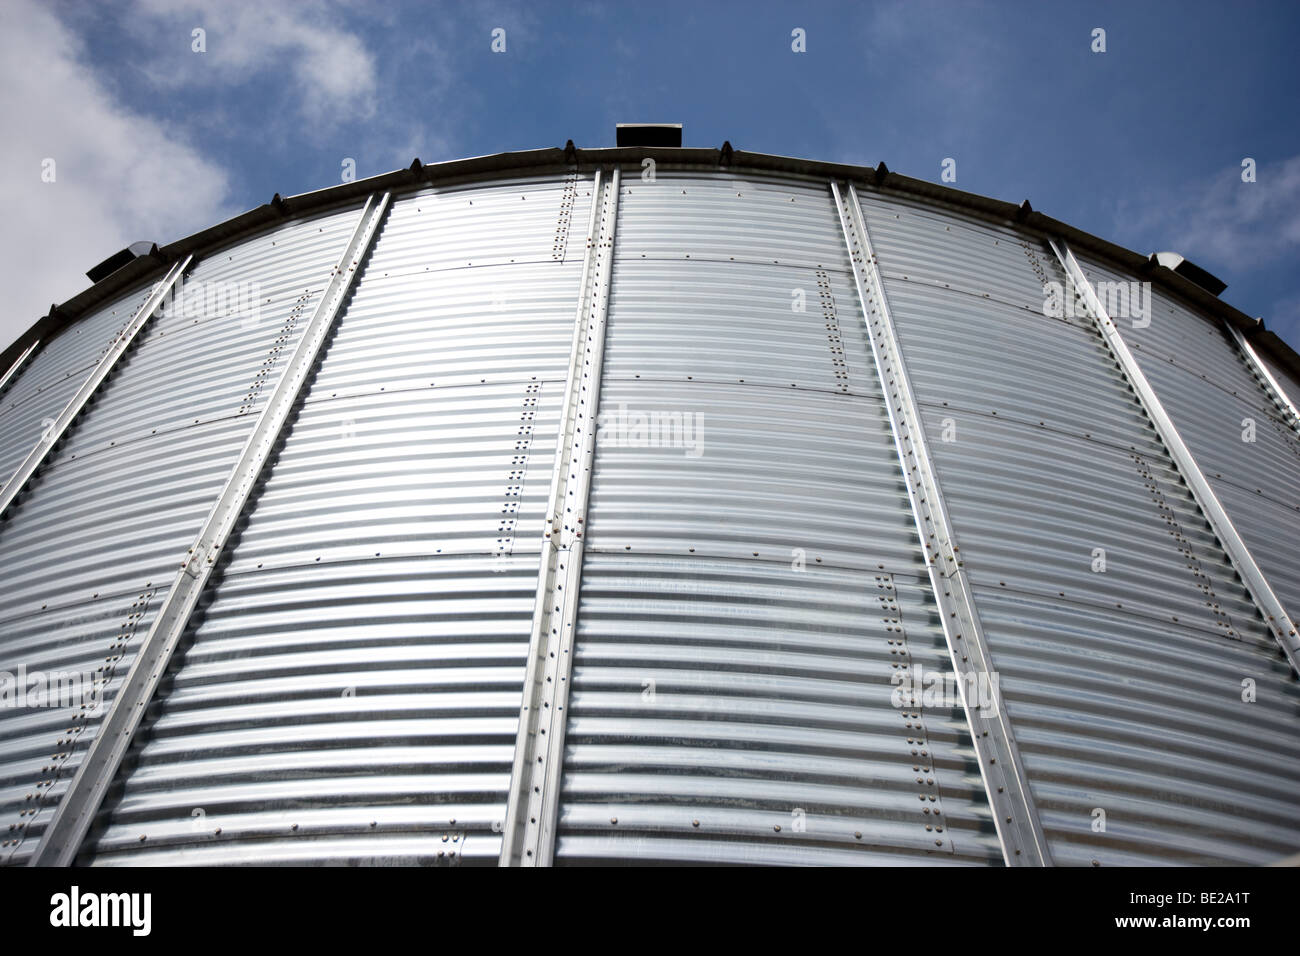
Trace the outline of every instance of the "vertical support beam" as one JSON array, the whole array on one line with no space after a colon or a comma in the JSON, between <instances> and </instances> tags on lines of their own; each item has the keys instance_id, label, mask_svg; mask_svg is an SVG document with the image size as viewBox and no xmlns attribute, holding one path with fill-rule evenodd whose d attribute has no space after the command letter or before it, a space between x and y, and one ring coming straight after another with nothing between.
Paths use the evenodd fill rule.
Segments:
<instances>
[{"instance_id":1,"label":"vertical support beam","mask_svg":"<svg viewBox=\"0 0 1300 956\"><path fill-rule=\"evenodd\" d=\"M0 518L4 517L13 503L58 444L94 394L111 373L117 362L152 318L175 284L188 267L193 257L187 257L181 262L175 262L92 372L6 484L0 494Z\"/></svg>"},{"instance_id":2,"label":"vertical support beam","mask_svg":"<svg viewBox=\"0 0 1300 956\"><path fill-rule=\"evenodd\" d=\"M0 379L0 395L2 395L10 383L41 344L39 338L27 347Z\"/></svg>"},{"instance_id":3,"label":"vertical support beam","mask_svg":"<svg viewBox=\"0 0 1300 956\"><path fill-rule=\"evenodd\" d=\"M996 707L981 710L975 688L996 688L993 663L927 443L922 415L912 390L888 304L883 281L854 186L848 183L846 192L834 181L830 182L852 266L854 280L865 323L930 581L941 613L944 633L1006 865L1051 865L1051 858L1003 702L995 695Z\"/></svg>"},{"instance_id":4,"label":"vertical support beam","mask_svg":"<svg viewBox=\"0 0 1300 956\"><path fill-rule=\"evenodd\" d=\"M1223 320L1254 373L1265 383L1266 391L1277 406L1287 414L1288 422L1292 429L1300 433L1300 413L1284 390L1261 360L1240 329L1230 322Z\"/></svg>"},{"instance_id":5,"label":"vertical support beam","mask_svg":"<svg viewBox=\"0 0 1300 956\"><path fill-rule=\"evenodd\" d=\"M1194 498L1262 614L1271 631L1294 669L1300 674L1300 639L1296 627L1264 576L1162 404L1064 239L1052 239L1051 245L1064 271L1084 299L1105 342L1131 385Z\"/></svg>"},{"instance_id":6,"label":"vertical support beam","mask_svg":"<svg viewBox=\"0 0 1300 956\"><path fill-rule=\"evenodd\" d=\"M177 646L216 563L287 424L369 252L389 205L389 193L376 200L368 197L356 227L295 350L241 452L200 533L190 550L99 729L29 863L35 866L64 866L71 865Z\"/></svg>"},{"instance_id":7,"label":"vertical support beam","mask_svg":"<svg viewBox=\"0 0 1300 956\"><path fill-rule=\"evenodd\" d=\"M515 755L509 792L500 866L549 866L554 855L567 710L583 552L583 536L594 453L621 172L617 166L602 191L600 173L596 174L585 261L548 506Z\"/></svg>"}]
</instances>

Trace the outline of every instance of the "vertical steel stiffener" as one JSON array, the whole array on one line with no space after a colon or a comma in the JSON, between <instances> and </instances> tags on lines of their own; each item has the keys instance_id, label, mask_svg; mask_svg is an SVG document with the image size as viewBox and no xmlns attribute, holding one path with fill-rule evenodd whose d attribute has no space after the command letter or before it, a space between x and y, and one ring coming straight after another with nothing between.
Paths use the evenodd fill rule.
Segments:
<instances>
[{"instance_id":1,"label":"vertical steel stiffener","mask_svg":"<svg viewBox=\"0 0 1300 956\"><path fill-rule=\"evenodd\" d=\"M983 709L971 688L999 686L993 679L995 670L927 443L921 413L913 392L855 187L832 182L831 189L840 218L856 288L901 467L935 599L940 609L949 653L958 678L957 684L1007 865L1051 865L1051 857L1003 702L995 695L995 708Z\"/></svg>"},{"instance_id":2,"label":"vertical steel stiffener","mask_svg":"<svg viewBox=\"0 0 1300 956\"><path fill-rule=\"evenodd\" d=\"M174 263L93 371L6 484L0 495L0 520L4 517L15 500L34 476L126 352L142 330L151 320L175 284L187 269L193 257L188 255L183 261Z\"/></svg>"},{"instance_id":3,"label":"vertical steel stiffener","mask_svg":"<svg viewBox=\"0 0 1300 956\"><path fill-rule=\"evenodd\" d=\"M1270 371L1238 328L1229 322L1224 322L1227 328L1253 371L1264 384L1270 397L1278 407L1286 413L1289 425L1300 435L1300 413Z\"/></svg>"},{"instance_id":4,"label":"vertical steel stiffener","mask_svg":"<svg viewBox=\"0 0 1300 956\"><path fill-rule=\"evenodd\" d=\"M554 855L563 749L583 553L583 536L594 452L621 173L616 166L605 184L597 172L582 281L546 519L515 756L507 806L501 865L548 866Z\"/></svg>"},{"instance_id":5,"label":"vertical steel stiffener","mask_svg":"<svg viewBox=\"0 0 1300 956\"><path fill-rule=\"evenodd\" d=\"M377 200L368 197L353 233L306 328L275 389L260 416L194 544L190 548L178 574L97 733L30 861L30 866L71 865L125 754L229 537L250 498L334 326L377 235L391 200L387 193Z\"/></svg>"},{"instance_id":6,"label":"vertical steel stiffener","mask_svg":"<svg viewBox=\"0 0 1300 956\"><path fill-rule=\"evenodd\" d=\"M1052 239L1051 246L1067 276L1082 296L1103 339L1131 385L1197 503L1258 607L1271 632L1295 671L1300 675L1300 633L1266 579L1164 407L1064 239Z\"/></svg>"}]
</instances>

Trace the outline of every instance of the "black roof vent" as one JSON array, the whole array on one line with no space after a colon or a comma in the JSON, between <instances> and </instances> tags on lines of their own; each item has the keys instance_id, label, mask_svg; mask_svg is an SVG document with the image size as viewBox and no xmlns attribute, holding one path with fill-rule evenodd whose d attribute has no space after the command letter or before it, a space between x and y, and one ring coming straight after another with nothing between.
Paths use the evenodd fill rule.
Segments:
<instances>
[{"instance_id":1,"label":"black roof vent","mask_svg":"<svg viewBox=\"0 0 1300 956\"><path fill-rule=\"evenodd\" d=\"M1160 252L1154 254L1157 262L1192 282L1215 296L1219 296L1226 288L1226 283L1196 265L1179 254L1171 252Z\"/></svg>"},{"instance_id":2,"label":"black roof vent","mask_svg":"<svg viewBox=\"0 0 1300 956\"><path fill-rule=\"evenodd\" d=\"M138 241L114 254L86 272L87 277L95 284L134 260L143 256L147 256L156 251L157 245L148 241Z\"/></svg>"},{"instance_id":3,"label":"black roof vent","mask_svg":"<svg viewBox=\"0 0 1300 956\"><path fill-rule=\"evenodd\" d=\"M621 147L673 147L680 148L682 144L682 124L616 124L616 146Z\"/></svg>"}]
</instances>

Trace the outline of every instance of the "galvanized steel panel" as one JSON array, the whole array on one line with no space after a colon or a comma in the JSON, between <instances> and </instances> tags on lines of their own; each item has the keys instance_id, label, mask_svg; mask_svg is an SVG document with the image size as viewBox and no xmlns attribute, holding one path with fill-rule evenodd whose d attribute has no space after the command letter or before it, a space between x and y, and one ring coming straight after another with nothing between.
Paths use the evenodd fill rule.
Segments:
<instances>
[{"instance_id":1,"label":"galvanized steel panel","mask_svg":"<svg viewBox=\"0 0 1300 956\"><path fill-rule=\"evenodd\" d=\"M1178 364L1139 359L1144 371L1183 438L1217 491L1222 484L1231 484L1295 510L1300 501L1300 435L1254 403L1227 394Z\"/></svg>"},{"instance_id":2,"label":"galvanized steel panel","mask_svg":"<svg viewBox=\"0 0 1300 956\"><path fill-rule=\"evenodd\" d=\"M591 201L591 176L570 175L432 187L418 191L395 202L373 255L384 265L372 274L379 278L463 268L528 263L581 262L584 254L582 229L587 220Z\"/></svg>"},{"instance_id":3,"label":"galvanized steel panel","mask_svg":"<svg viewBox=\"0 0 1300 956\"><path fill-rule=\"evenodd\" d=\"M223 254L203 260L182 280L179 294L147 328L113 377L113 402L94 402L59 452L75 456L237 416L249 427L277 381L357 220L359 206L286 226L271 236L258 236ZM233 294L238 285L260 293L255 301ZM212 296L210 289L227 289L225 296ZM195 302L202 302L202 311L195 316ZM255 305L254 311L244 311L243 305Z\"/></svg>"},{"instance_id":4,"label":"galvanized steel panel","mask_svg":"<svg viewBox=\"0 0 1300 956\"><path fill-rule=\"evenodd\" d=\"M556 862L996 864L1002 857L966 719L955 694L907 707L894 697L902 673L948 674L952 663L927 575L833 200L825 184L728 170L629 168L622 182L564 752ZM501 849L549 491L592 198L592 177L573 173L419 188L397 199L318 372L107 798L81 858L94 864L497 863ZM1265 863L1299 849L1300 687L1090 317L1045 316L1045 283L1066 281L1051 253L1011 222L987 223L946 207L863 188L861 201L946 502L1053 861L1067 865ZM146 329L0 529L0 666L91 674L96 700L111 700L355 224L357 207L294 221L206 256L188 278L199 285L258 282L257 309L166 310ZM1155 289L1150 326L1120 329L1278 596L1300 606L1300 441L1221 326ZM74 706L0 709L0 863L29 857L99 724ZM0 481L24 457L145 296L138 289L48 341L0 396ZM1083 266L1094 281L1137 281L1093 262ZM1244 417L1257 420L1256 443L1239 440ZM1269 365L1296 401L1297 378Z\"/></svg>"},{"instance_id":5,"label":"galvanized steel panel","mask_svg":"<svg viewBox=\"0 0 1300 956\"><path fill-rule=\"evenodd\" d=\"M1133 399L1088 319L1052 320L993 301L891 278L885 274L891 308L907 316L912 338L924 337L927 347L907 355L907 368L921 401L949 410L989 417L1049 433L1103 444L1112 449L1159 455L1161 447L1155 431ZM960 352L944 347L959 344Z\"/></svg>"},{"instance_id":6,"label":"galvanized steel panel","mask_svg":"<svg viewBox=\"0 0 1300 956\"><path fill-rule=\"evenodd\" d=\"M0 395L0 489L4 486L91 373L121 332L147 300L152 287L147 286L119 298L105 307L67 327L49 341L42 344Z\"/></svg>"},{"instance_id":7,"label":"galvanized steel panel","mask_svg":"<svg viewBox=\"0 0 1300 956\"><path fill-rule=\"evenodd\" d=\"M910 665L941 673L950 670L944 637L927 583L917 577L812 564L797 573L786 562L588 552L584 567L557 858L562 863L610 861L821 864L996 863L1001 856L960 704L903 709L891 702L895 677Z\"/></svg>"},{"instance_id":8,"label":"galvanized steel panel","mask_svg":"<svg viewBox=\"0 0 1300 956\"><path fill-rule=\"evenodd\" d=\"M878 383L875 378L829 191L722 177L713 182L661 174L653 184L630 179L621 199L609 323L566 736L557 862L997 863L1000 854L961 705L895 707L891 679L910 663L937 673L950 669ZM794 309L794 289L807 289L805 312Z\"/></svg>"},{"instance_id":9,"label":"galvanized steel panel","mask_svg":"<svg viewBox=\"0 0 1300 956\"><path fill-rule=\"evenodd\" d=\"M609 378L765 386L778 389L817 390L858 395L879 395L862 324L858 319L851 286L842 273L825 268L784 268L741 262L622 258L613 276L607 369Z\"/></svg>"},{"instance_id":10,"label":"galvanized steel panel","mask_svg":"<svg viewBox=\"0 0 1300 956\"><path fill-rule=\"evenodd\" d=\"M1094 286L1107 282L1126 288L1129 293L1128 313L1112 316L1127 343L1142 362L1142 368L1149 381L1161 364L1179 366L1200 379L1207 393L1227 394L1275 416L1280 414L1244 360L1222 320L1206 318L1146 279L1125 275L1085 257L1077 261ZM1118 293L1111 304L1123 312L1124 297ZM1134 285L1140 298L1140 306L1133 306ZM1162 404L1170 409L1154 379L1152 383L1162 395Z\"/></svg>"},{"instance_id":11,"label":"galvanized steel panel","mask_svg":"<svg viewBox=\"0 0 1300 956\"><path fill-rule=\"evenodd\" d=\"M541 381L543 375L562 381L572 335L575 290L580 278L580 261L495 266L392 277L380 282L369 281L357 296L322 367L332 385L328 396L314 390L308 401L388 390ZM429 354L438 354L437 376L430 374Z\"/></svg>"},{"instance_id":12,"label":"galvanized steel panel","mask_svg":"<svg viewBox=\"0 0 1300 956\"><path fill-rule=\"evenodd\" d=\"M121 608L143 599L155 611L209 510L254 421L253 411L265 397L264 382L277 374L302 327L301 314L313 291L322 289L356 219L356 208L288 225L274 236L259 236L212 257L191 272L189 282L219 282L239 260L238 281L255 283L264 295L259 322L240 321L231 311L171 307L154 319L137 340L0 526L0 579L7 584L0 602L0 671L47 670L72 654L76 660L101 659L104 666L87 667L94 687L108 704L147 630L138 614L112 625L98 610L106 605ZM99 714L58 707L57 732L42 720L23 733L23 708L0 712L0 737L10 738L14 761L0 767L0 786L15 796L0 807L6 862L20 862L34 850L47 815L24 816L34 805L49 810L78 765ZM100 623L94 631L61 629L60 619L75 607ZM45 638L23 649L7 637L30 628ZM29 768L42 755L44 770L32 778ZM292 282L285 278L287 267L302 271Z\"/></svg>"},{"instance_id":13,"label":"galvanized steel panel","mask_svg":"<svg viewBox=\"0 0 1300 956\"><path fill-rule=\"evenodd\" d=\"M804 269L832 268L846 270L844 250L830 197L824 184L782 180L736 172L723 172L707 175L659 169L651 182L631 172L623 179L618 215L618 246L620 259L689 259L794 266Z\"/></svg>"},{"instance_id":14,"label":"galvanized steel panel","mask_svg":"<svg viewBox=\"0 0 1300 956\"><path fill-rule=\"evenodd\" d=\"M496 863L536 578L536 558L430 554L316 562L287 551L263 570L225 575L152 711L85 852L94 865L483 863ZM265 531L249 531L253 540L265 540Z\"/></svg>"},{"instance_id":15,"label":"galvanized steel panel","mask_svg":"<svg viewBox=\"0 0 1300 956\"><path fill-rule=\"evenodd\" d=\"M1261 361L1285 394L1287 398L1294 407L1300 409L1300 377L1289 368L1279 364L1257 346L1255 350Z\"/></svg>"},{"instance_id":16,"label":"galvanized steel panel","mask_svg":"<svg viewBox=\"0 0 1300 956\"><path fill-rule=\"evenodd\" d=\"M601 395L604 441L598 436L587 537L587 549L754 559L790 564L796 549L806 549L808 562L867 570L925 571L881 401L774 387L606 380ZM681 441L674 441L676 416L682 416Z\"/></svg>"},{"instance_id":17,"label":"galvanized steel panel","mask_svg":"<svg viewBox=\"0 0 1300 956\"><path fill-rule=\"evenodd\" d=\"M977 298L997 301L1040 315L1044 298L1043 281L1038 270L1016 268L1018 254L1031 258L1034 252L1029 242L1009 225L994 225L944 208L895 197L886 198L869 190L858 190L860 203L883 276L937 289L947 289Z\"/></svg>"},{"instance_id":18,"label":"galvanized steel panel","mask_svg":"<svg viewBox=\"0 0 1300 956\"><path fill-rule=\"evenodd\" d=\"M161 693L87 845L93 863L496 863L514 748L544 519L582 260L549 256L557 221L530 212L564 183L533 181L457 192L455 203L476 209L467 242L547 249L548 257L493 266L444 263L428 273L406 269L414 250L450 243L452 227L440 216L426 216L427 192L398 199L267 479L250 508L202 619L195 622L169 688Z\"/></svg>"},{"instance_id":19,"label":"galvanized steel panel","mask_svg":"<svg viewBox=\"0 0 1300 956\"><path fill-rule=\"evenodd\" d=\"M1031 778L1042 822L1058 865L1180 865L1263 864L1275 861L1300 847L1294 800L1300 781L1300 746L1294 729L1300 692L1282 655L1247 642L1224 641L1204 631L1104 607L1089 599L1051 599L985 586L978 594L982 619L991 638L1023 759Z\"/></svg>"},{"instance_id":20,"label":"galvanized steel panel","mask_svg":"<svg viewBox=\"0 0 1300 956\"><path fill-rule=\"evenodd\" d=\"M1300 611L1300 437L1222 321L1209 319L1158 289L1152 291L1150 323L1116 320L1123 338L1131 344L1143 371L1257 563L1294 620ZM1093 264L1088 268L1105 281L1121 281L1114 272Z\"/></svg>"},{"instance_id":21,"label":"galvanized steel panel","mask_svg":"<svg viewBox=\"0 0 1300 956\"><path fill-rule=\"evenodd\" d=\"M1004 229L966 222L959 226L878 197L864 206L873 239L881 232L879 258L903 351L927 424L927 434L1016 734L1053 857L1060 863L1257 862L1296 847L1296 830L1281 823L1282 794L1300 773L1297 751L1285 744L1271 769L1261 767L1255 753L1236 760L1236 747L1244 741L1273 740L1289 720L1293 697L1269 633L1090 320L1046 317L1042 285L1066 281L1050 253L1033 242L1006 242ZM981 269L958 282L944 280L942 249L964 262L971 242L980 247ZM1212 819L1254 795L1273 830L1243 819ZM1269 707L1241 702L1242 678L1268 687ZM1093 832L1095 808L1106 811L1112 830ZM1150 721L1152 694L1159 698L1159 731ZM1105 549L1106 571L1094 571L1097 548ZM1127 722L1109 716L1135 711Z\"/></svg>"},{"instance_id":22,"label":"galvanized steel panel","mask_svg":"<svg viewBox=\"0 0 1300 956\"><path fill-rule=\"evenodd\" d=\"M1243 488L1229 482L1219 482L1215 493L1232 518L1234 527L1246 542L1270 585L1294 619L1300 612L1300 507L1283 504L1254 490Z\"/></svg>"}]
</instances>

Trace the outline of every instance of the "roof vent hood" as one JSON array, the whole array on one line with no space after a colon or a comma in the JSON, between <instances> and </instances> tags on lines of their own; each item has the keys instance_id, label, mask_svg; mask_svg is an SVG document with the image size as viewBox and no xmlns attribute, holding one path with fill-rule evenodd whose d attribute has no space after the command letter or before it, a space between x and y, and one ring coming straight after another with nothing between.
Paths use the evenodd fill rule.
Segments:
<instances>
[{"instance_id":1,"label":"roof vent hood","mask_svg":"<svg viewBox=\"0 0 1300 956\"><path fill-rule=\"evenodd\" d=\"M150 255L157 251L157 244L147 241L139 241L132 244L109 257L85 273L92 282L97 282L138 258Z\"/></svg>"},{"instance_id":2,"label":"roof vent hood","mask_svg":"<svg viewBox=\"0 0 1300 956\"><path fill-rule=\"evenodd\" d=\"M616 146L621 147L673 147L680 148L682 144L682 124L626 124L618 123L616 127Z\"/></svg>"},{"instance_id":3,"label":"roof vent hood","mask_svg":"<svg viewBox=\"0 0 1300 956\"><path fill-rule=\"evenodd\" d=\"M1207 291L1214 296L1219 296L1226 288L1226 283L1206 271L1179 254L1172 252L1161 252L1153 254L1155 261Z\"/></svg>"}]
</instances>

